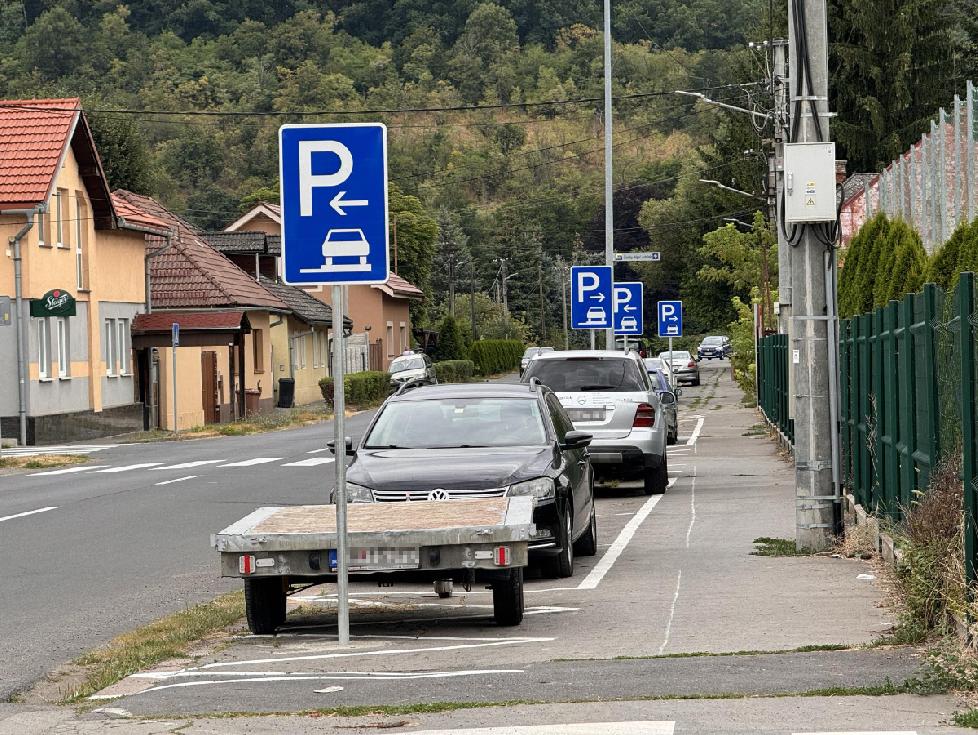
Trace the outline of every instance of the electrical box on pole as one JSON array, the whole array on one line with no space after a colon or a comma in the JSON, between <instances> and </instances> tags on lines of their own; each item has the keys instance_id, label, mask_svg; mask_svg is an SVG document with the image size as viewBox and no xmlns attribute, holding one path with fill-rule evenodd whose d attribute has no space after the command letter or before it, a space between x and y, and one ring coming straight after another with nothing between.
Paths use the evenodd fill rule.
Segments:
<instances>
[{"instance_id":1,"label":"electrical box on pole","mask_svg":"<svg viewBox=\"0 0 978 735\"><path fill-rule=\"evenodd\" d=\"M835 222L837 218L835 154L835 144L831 142L811 142L807 143L786 143L784 147L784 169L785 221L790 224L821 222Z\"/></svg>"}]
</instances>

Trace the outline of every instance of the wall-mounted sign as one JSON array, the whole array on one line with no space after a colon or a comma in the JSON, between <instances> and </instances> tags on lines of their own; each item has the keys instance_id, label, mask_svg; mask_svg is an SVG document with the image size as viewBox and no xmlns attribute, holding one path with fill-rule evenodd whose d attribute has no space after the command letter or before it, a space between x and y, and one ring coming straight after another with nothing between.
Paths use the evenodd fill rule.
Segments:
<instances>
[{"instance_id":1,"label":"wall-mounted sign","mask_svg":"<svg viewBox=\"0 0 978 735\"><path fill-rule=\"evenodd\" d=\"M10 326L11 322L11 301L10 297L0 296L0 326Z\"/></svg>"},{"instance_id":2,"label":"wall-mounted sign","mask_svg":"<svg viewBox=\"0 0 978 735\"><path fill-rule=\"evenodd\" d=\"M30 314L34 317L67 317L76 315L76 302L74 297L67 291L60 289L53 289L39 299L31 299L30 304Z\"/></svg>"}]
</instances>

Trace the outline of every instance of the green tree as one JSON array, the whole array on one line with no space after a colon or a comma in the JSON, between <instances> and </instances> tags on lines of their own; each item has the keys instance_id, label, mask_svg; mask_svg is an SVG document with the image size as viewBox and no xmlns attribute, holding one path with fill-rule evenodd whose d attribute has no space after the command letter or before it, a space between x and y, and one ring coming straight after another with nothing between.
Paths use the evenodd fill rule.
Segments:
<instances>
[{"instance_id":1,"label":"green tree","mask_svg":"<svg viewBox=\"0 0 978 735\"><path fill-rule=\"evenodd\" d=\"M440 361L465 359L464 342L462 333L456 320L450 315L446 315L440 323L438 335L438 342L435 352L436 359Z\"/></svg>"},{"instance_id":2,"label":"green tree","mask_svg":"<svg viewBox=\"0 0 978 735\"><path fill-rule=\"evenodd\" d=\"M875 286L879 264L883 251L883 246L890 229L890 222L884 213L880 213L863 224L848 246L839 278L839 312L842 317L848 317L870 311L873 307Z\"/></svg>"},{"instance_id":3,"label":"green tree","mask_svg":"<svg viewBox=\"0 0 978 735\"><path fill-rule=\"evenodd\" d=\"M876 284L885 284L884 288L877 293L875 307L886 305L889 301L902 299L906 294L918 291L923 286L923 276L928 261L920 236L902 218L892 221L886 245L893 255L888 260L888 269L884 269L882 260Z\"/></svg>"},{"instance_id":4,"label":"green tree","mask_svg":"<svg viewBox=\"0 0 978 735\"><path fill-rule=\"evenodd\" d=\"M963 249L969 249L973 225L969 223L962 223L955 230L947 241L933 253L928 261L925 273L925 281L938 284L947 290L955 280L959 272L958 267Z\"/></svg>"},{"instance_id":5,"label":"green tree","mask_svg":"<svg viewBox=\"0 0 978 735\"><path fill-rule=\"evenodd\" d=\"M392 227L397 229L391 235L392 241L396 241L396 272L425 293L425 299L412 304L412 317L416 323L424 323L424 318L431 293L431 277L437 245L438 224L418 197L403 194L396 185L391 185L389 192L389 214Z\"/></svg>"},{"instance_id":6,"label":"green tree","mask_svg":"<svg viewBox=\"0 0 978 735\"><path fill-rule=\"evenodd\" d=\"M124 189L146 195L152 191L153 170L149 151L143 134L133 117L102 115L96 113L86 116L111 189Z\"/></svg>"},{"instance_id":7,"label":"green tree","mask_svg":"<svg viewBox=\"0 0 978 735\"><path fill-rule=\"evenodd\" d=\"M63 7L57 6L40 15L24 33L21 45L24 51L25 62L28 69L36 70L46 79L53 80L76 75L83 70L87 63L87 44L90 39L84 26Z\"/></svg>"}]
</instances>

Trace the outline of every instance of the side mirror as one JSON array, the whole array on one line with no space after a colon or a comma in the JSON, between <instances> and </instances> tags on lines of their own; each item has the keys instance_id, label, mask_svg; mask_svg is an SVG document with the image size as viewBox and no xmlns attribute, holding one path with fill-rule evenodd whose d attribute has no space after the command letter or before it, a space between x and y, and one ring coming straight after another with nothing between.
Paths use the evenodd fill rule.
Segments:
<instances>
[{"instance_id":1,"label":"side mirror","mask_svg":"<svg viewBox=\"0 0 978 735\"><path fill-rule=\"evenodd\" d=\"M345 454L348 456L354 456L356 453L353 447L352 437L345 437ZM327 442L327 446L332 454L336 455L336 443L334 439Z\"/></svg>"},{"instance_id":2,"label":"side mirror","mask_svg":"<svg viewBox=\"0 0 978 735\"><path fill-rule=\"evenodd\" d=\"M593 438L593 435L582 431L573 430L566 433L563 442L560 443L560 448L565 450L570 449L576 449L589 446Z\"/></svg>"},{"instance_id":3,"label":"side mirror","mask_svg":"<svg viewBox=\"0 0 978 735\"><path fill-rule=\"evenodd\" d=\"M667 391L663 391L659 396L660 400L663 405L671 405L675 404L677 399L676 395Z\"/></svg>"},{"instance_id":4,"label":"side mirror","mask_svg":"<svg viewBox=\"0 0 978 735\"><path fill-rule=\"evenodd\" d=\"M677 387L676 389L675 387L674 395L675 395L677 399L682 396L683 393L681 388Z\"/></svg>"}]
</instances>

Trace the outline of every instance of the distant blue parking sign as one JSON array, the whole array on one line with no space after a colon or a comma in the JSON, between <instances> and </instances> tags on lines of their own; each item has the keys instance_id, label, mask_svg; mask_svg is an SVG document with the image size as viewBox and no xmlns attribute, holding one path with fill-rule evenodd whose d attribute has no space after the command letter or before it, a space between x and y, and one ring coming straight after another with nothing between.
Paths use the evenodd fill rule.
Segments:
<instances>
[{"instance_id":1,"label":"distant blue parking sign","mask_svg":"<svg viewBox=\"0 0 978 735\"><path fill-rule=\"evenodd\" d=\"M682 336L682 301L661 301L657 303L658 327L658 337L677 337Z\"/></svg>"},{"instance_id":2,"label":"distant blue parking sign","mask_svg":"<svg viewBox=\"0 0 978 735\"><path fill-rule=\"evenodd\" d=\"M377 284L386 282L389 276L387 192L386 127L379 123L352 123L331 125L283 125L279 133L283 276L286 283L301 285Z\"/></svg>"},{"instance_id":3,"label":"distant blue parking sign","mask_svg":"<svg viewBox=\"0 0 978 735\"><path fill-rule=\"evenodd\" d=\"M615 282L613 288L614 329L616 334L623 335L640 335L644 332L643 315L643 297L644 287L642 282Z\"/></svg>"}]
</instances>

